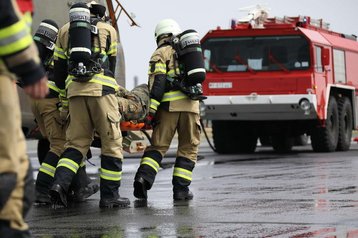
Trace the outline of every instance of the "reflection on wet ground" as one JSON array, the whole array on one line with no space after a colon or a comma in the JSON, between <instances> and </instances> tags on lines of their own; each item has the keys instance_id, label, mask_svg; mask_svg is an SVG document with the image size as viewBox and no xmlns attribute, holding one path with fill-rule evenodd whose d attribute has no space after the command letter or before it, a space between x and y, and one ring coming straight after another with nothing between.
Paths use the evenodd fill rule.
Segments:
<instances>
[{"instance_id":1,"label":"reflection on wet ground","mask_svg":"<svg viewBox=\"0 0 358 238\"><path fill-rule=\"evenodd\" d=\"M348 152L323 154L309 152L305 149L289 155L278 156L265 151L250 155L217 155L205 147L202 151L206 158L199 161L194 171L191 189L194 193L194 201L174 202L172 198L172 166L168 165L174 161L175 155L169 156L165 169L159 171L154 186L148 193L148 201L134 199L132 185L135 171L140 159L133 158L125 162L120 195L131 199L131 207L126 209L104 210L98 208L99 194L94 195L86 202L72 205L67 209L53 210L44 206L33 208L28 220L35 237L292 237L296 238L311 237L343 237L347 238L358 237L358 157L356 157L358 146L354 145L353 149Z\"/></svg>"}]
</instances>

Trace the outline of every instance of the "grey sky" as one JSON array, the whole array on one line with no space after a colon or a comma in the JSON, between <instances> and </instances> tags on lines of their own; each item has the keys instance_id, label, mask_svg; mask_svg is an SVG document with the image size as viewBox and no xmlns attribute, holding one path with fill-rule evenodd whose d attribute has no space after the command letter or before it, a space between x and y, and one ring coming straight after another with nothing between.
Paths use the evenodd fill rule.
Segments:
<instances>
[{"instance_id":1,"label":"grey sky","mask_svg":"<svg viewBox=\"0 0 358 238\"><path fill-rule=\"evenodd\" d=\"M136 20L141 26L140 28L130 27L127 19L124 14L119 18L119 23L121 38L124 49L126 64L126 88L133 89L133 77L138 75L139 83L147 83L147 78L148 62L150 57L156 46L154 38L154 29L157 23L162 19L167 18L171 18L177 21L183 30L190 29L194 29L198 31L201 37L205 35L208 30L215 29L218 25L222 28L228 28L232 18L236 19L246 15L248 13L239 10L240 8L259 4L263 4L270 8L269 17L275 17L306 15L316 19L322 18L325 22L330 23L330 29L341 33L358 35L357 13L358 7L358 0L299 0L295 1L285 0L266 0L261 2L246 0L223 0L219 1L205 0L182 0L178 1L166 0L120 0L128 12L133 12L136 16Z\"/></svg>"}]
</instances>

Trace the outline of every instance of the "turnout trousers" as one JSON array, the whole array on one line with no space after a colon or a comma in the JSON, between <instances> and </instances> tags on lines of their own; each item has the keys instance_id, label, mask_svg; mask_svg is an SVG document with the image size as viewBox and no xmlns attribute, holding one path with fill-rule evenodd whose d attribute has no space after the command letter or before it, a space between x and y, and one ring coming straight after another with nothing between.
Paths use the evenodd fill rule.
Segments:
<instances>
[{"instance_id":1,"label":"turnout trousers","mask_svg":"<svg viewBox=\"0 0 358 238\"><path fill-rule=\"evenodd\" d=\"M69 98L69 110L70 116L69 121L69 125L66 131L66 138L65 151L62 155L56 169L54 184L59 184L67 192L73 177L76 173L91 144L93 139L94 131L99 134L101 141L101 157L100 186L101 198L110 199L119 197L118 190L120 185L122 170L122 135L120 129L120 121L121 117L119 111L118 102L114 94L107 95L98 97L94 96L74 96Z\"/></svg>"},{"instance_id":2,"label":"turnout trousers","mask_svg":"<svg viewBox=\"0 0 358 238\"><path fill-rule=\"evenodd\" d=\"M200 143L200 133L201 131L199 115L197 113L187 112L169 112L163 109L159 108L156 114L155 118L159 123L154 127L152 137L152 145L146 149L141 160L141 163L136 175L142 177L147 181L148 185L147 189L150 189L153 183L160 166L162 159L169 148L176 131L178 134L178 146L173 174L173 189L184 190L190 185L192 178L192 173L197 159L198 147Z\"/></svg>"},{"instance_id":3,"label":"turnout trousers","mask_svg":"<svg viewBox=\"0 0 358 238\"><path fill-rule=\"evenodd\" d=\"M31 107L40 130L41 134L48 139L50 145L50 149L43 160L44 161L40 161L41 165L36 181L36 202L40 202L44 201L49 200L48 196L48 192L53 182L56 167L60 157L64 150L64 146L66 141L66 131L65 124L60 118L60 113L57 107L59 100L58 98L46 98L44 99L36 100L32 100ZM45 198L41 200L41 196Z\"/></svg>"},{"instance_id":4,"label":"turnout trousers","mask_svg":"<svg viewBox=\"0 0 358 238\"><path fill-rule=\"evenodd\" d=\"M26 142L21 127L21 116L18 96L15 83L6 76L0 75L0 111L2 115L0 126L0 138L2 138L0 145L0 175L12 174L16 174L16 183L9 196L6 196L0 208L0 237L25 237L29 236L28 225L25 223L24 218L30 209L34 196L34 190L32 174L30 162L26 154ZM11 183L6 183L6 181L0 181L0 196L5 194Z\"/></svg>"}]
</instances>

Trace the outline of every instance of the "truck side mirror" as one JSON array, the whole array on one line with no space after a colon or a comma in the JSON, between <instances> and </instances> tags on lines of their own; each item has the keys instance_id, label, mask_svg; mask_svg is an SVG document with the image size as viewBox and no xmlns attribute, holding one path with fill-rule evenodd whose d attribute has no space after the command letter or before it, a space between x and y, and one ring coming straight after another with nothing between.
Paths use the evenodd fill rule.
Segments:
<instances>
[{"instance_id":1,"label":"truck side mirror","mask_svg":"<svg viewBox=\"0 0 358 238\"><path fill-rule=\"evenodd\" d=\"M322 57L322 62L323 66L329 66L330 64L330 52L328 48L323 48Z\"/></svg>"}]
</instances>

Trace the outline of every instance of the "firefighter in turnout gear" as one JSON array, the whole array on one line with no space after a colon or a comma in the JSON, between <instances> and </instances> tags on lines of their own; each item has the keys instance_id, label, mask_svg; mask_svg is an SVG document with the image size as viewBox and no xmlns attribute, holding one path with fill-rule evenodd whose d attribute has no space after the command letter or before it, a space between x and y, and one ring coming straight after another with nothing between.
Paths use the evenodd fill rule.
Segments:
<instances>
[{"instance_id":1,"label":"firefighter in turnout gear","mask_svg":"<svg viewBox=\"0 0 358 238\"><path fill-rule=\"evenodd\" d=\"M155 36L158 47L151 57L149 64L149 71L150 107L150 111L145 121L153 126L152 145L146 148L139 167L136 174L134 184L134 196L139 199L147 199L147 190L151 189L161 164L163 157L169 148L171 142L176 132L178 133L178 138L179 142L172 180L174 200L189 200L193 198L193 193L188 189L192 179L192 174L197 158L198 148L200 141L199 101L191 99L177 87L171 84L168 78L176 78L177 72L179 68L175 67L174 57L175 51L170 43L171 37L181 33L179 25L173 19L164 19L157 24L155 31Z\"/></svg>"},{"instance_id":2,"label":"firefighter in turnout gear","mask_svg":"<svg viewBox=\"0 0 358 238\"><path fill-rule=\"evenodd\" d=\"M67 97L69 101L69 123L66 133L66 139L65 150L58 163L55 172L54 183L50 191L51 198L54 205L67 206L66 194L68 193L71 182L78 170L92 142L95 130L101 140L100 197L99 206L104 208L119 207L125 207L130 204L129 199L120 197L119 190L121 180L123 155L122 150L122 137L119 124L121 118L115 94L119 87L114 77L117 51L117 32L112 26L105 22L105 6L92 2L87 5L83 3L76 3L70 7L70 22L64 25L59 31L54 54L54 72L56 85L65 93L60 98Z\"/></svg>"},{"instance_id":3,"label":"firefighter in turnout gear","mask_svg":"<svg viewBox=\"0 0 358 238\"><path fill-rule=\"evenodd\" d=\"M39 51L40 58L47 73L49 78L48 85L50 92L45 99L36 100L32 100L31 105L37 123L40 129L42 135L48 139L50 143L50 148L43 161L40 161L41 166L36 181L36 196L35 203L41 205L46 205L51 204L49 193L49 190L52 184L55 171L60 156L63 152L65 143L66 118L61 118L61 112L62 108L59 99L59 89L53 81L53 54L58 32L58 25L53 20L47 19L41 22L34 36L34 40ZM84 163L83 163L78 172L74 180L82 180L73 183L73 199L76 201L82 201L98 191L99 187L96 183L90 181L86 173ZM85 184L82 187L76 186L76 184Z\"/></svg>"},{"instance_id":4,"label":"firefighter in turnout gear","mask_svg":"<svg viewBox=\"0 0 358 238\"><path fill-rule=\"evenodd\" d=\"M19 101L15 83L17 79L21 80L25 92L34 98L44 98L48 92L46 75L41 65L37 50L30 33L30 27L27 20L23 17L19 10L15 0L0 0L0 110L2 114L2 120L0 124L0 135L2 139L0 143L0 235L2 238L13 237L30 237L28 226L25 222L24 219L33 201L34 191L32 174L30 162L26 154L26 144L23 133L21 129L21 119Z\"/></svg>"}]
</instances>

